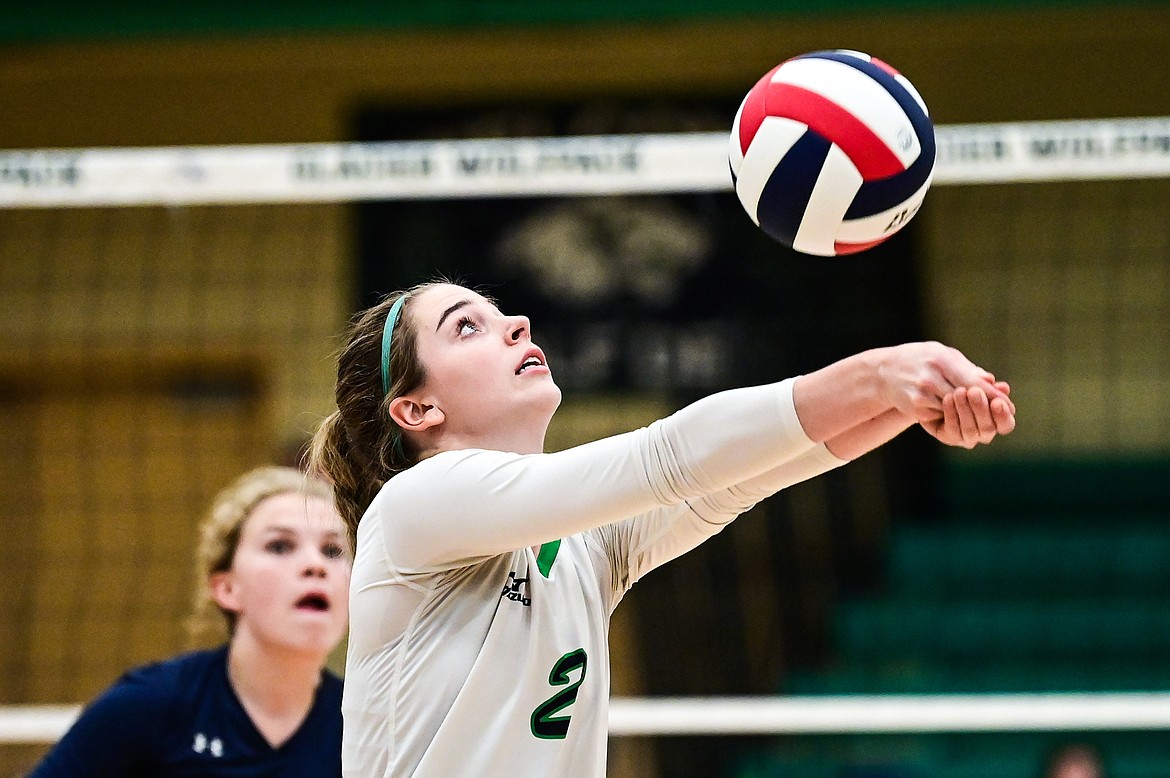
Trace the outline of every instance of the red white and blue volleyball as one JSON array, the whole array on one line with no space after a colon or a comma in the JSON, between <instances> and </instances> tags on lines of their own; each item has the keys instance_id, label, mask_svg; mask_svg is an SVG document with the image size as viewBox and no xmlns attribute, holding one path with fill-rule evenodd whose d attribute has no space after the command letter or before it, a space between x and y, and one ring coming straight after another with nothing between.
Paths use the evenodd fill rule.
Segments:
<instances>
[{"instance_id":1,"label":"red white and blue volleyball","mask_svg":"<svg viewBox=\"0 0 1170 778\"><path fill-rule=\"evenodd\" d=\"M789 59L767 73L748 92L735 116L730 139L730 165L737 195L749 215L764 232L781 243L805 254L828 256L856 253L878 245L902 229L919 209L931 184L935 161L934 129L925 103L908 79L885 62L855 50L817 51Z\"/></svg>"}]
</instances>

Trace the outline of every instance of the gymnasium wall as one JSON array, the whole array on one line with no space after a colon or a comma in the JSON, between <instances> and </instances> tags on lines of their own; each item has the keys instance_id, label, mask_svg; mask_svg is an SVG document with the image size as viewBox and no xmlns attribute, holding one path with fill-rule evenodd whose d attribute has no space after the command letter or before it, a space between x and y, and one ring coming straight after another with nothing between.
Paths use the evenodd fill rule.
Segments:
<instances>
[{"instance_id":1,"label":"gymnasium wall","mask_svg":"<svg viewBox=\"0 0 1170 778\"><path fill-rule=\"evenodd\" d=\"M1153 6L885 11L643 24L484 28L271 37L197 37L7 45L0 49L0 148L332 141L352 138L355 115L372 107L428 108L503 102L638 97L684 98L737 96L774 62L794 52L845 45L879 54L911 76L939 123L1170 114L1170 64L1163 52L1170 8ZM979 342L996 331L969 327L982 301L1002 299L1004 278L1013 277L1014 302L1027 306L1027 259L1058 223L1061 213L1038 214L1040 227L1004 228L1010 205L999 192L980 192L978 203L938 188L920 217L929 236L931 306L940 335L994 358ZM309 263L321 276L312 316L320 316L319 331L335 331L347 316L350 230L344 208L308 224L296 209L263 208L228 220L263 219L274 235L262 249L231 243L240 230L229 226L217 245L177 217L158 220L191 245L178 251L188 257L229 252L232 266L265 265L241 272L272 276L272 257L289 258L288 274L303 277L296 263ZM303 428L295 413L317 414L328 406L322 365L329 348L295 345L289 356L275 359L273 442L295 438ZM14 273L35 274L37 244L46 229L92 236L68 246L74 277L98 274L89 216L56 214L46 220L2 212L0 228L21 247L5 249ZM1156 211L1131 198L1139 210L1124 229L1140 233L1151 223L1145 252L1124 259L1141 267L1129 276L1148 296L1157 289L1158 252ZM71 292L50 283L37 292L54 300L17 295L20 304L73 317L95 309L70 306ZM23 329L69 329L59 317L42 325L28 308L6 309L7 348L19 348ZM1016 254L1024 270L980 274L976 269L1002 266L1008 231L1026 242ZM98 312L103 330L175 328L165 315L140 324ZM233 306L231 297L201 314L213 329L232 330ZM1045 301L1056 290L1093 297L1093 273L1080 275L1087 284L1043 283ZM1012 379L1028 384L1030 371L1048 367L1042 360L1012 360ZM1081 199L1086 216L1110 222L1104 200L1091 193ZM1084 230L1080 253L1091 268L1095 230ZM1031 450L1048 445L1041 431L1019 436ZM111 219L123 218L111 212L102 223L111 236L124 233ZM997 350L1016 356L1020 350L999 335ZM121 276L106 298L118 300L117 284L133 284L132 276ZM197 299L167 307L178 311L202 307ZM251 315L262 316L267 302L259 294ZM1156 316L1164 297L1140 315ZM274 323L288 313L274 304ZM961 300L952 279L962 277Z\"/></svg>"},{"instance_id":2,"label":"gymnasium wall","mask_svg":"<svg viewBox=\"0 0 1170 778\"><path fill-rule=\"evenodd\" d=\"M748 19L490 28L463 28L246 37L226 35L53 43L9 43L0 50L0 93L9 109L0 125L0 147L20 147L326 141L350 138L352 112L364 104L449 105L528 99L637 95L738 96L779 59L808 50L845 46L877 53L912 77L939 123L1167 114L1170 101L1165 85L1168 65L1161 53L1170 12L1164 4L1105 7L1005 8L951 11L923 10L827 15L785 15Z\"/></svg>"}]
</instances>

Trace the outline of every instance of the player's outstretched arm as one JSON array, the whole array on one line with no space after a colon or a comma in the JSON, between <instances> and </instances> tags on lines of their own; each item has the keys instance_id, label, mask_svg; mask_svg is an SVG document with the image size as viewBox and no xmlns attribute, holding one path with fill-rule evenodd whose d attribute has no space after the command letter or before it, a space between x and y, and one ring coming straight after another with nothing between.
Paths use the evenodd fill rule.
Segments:
<instances>
[{"instance_id":1,"label":"player's outstretched arm","mask_svg":"<svg viewBox=\"0 0 1170 778\"><path fill-rule=\"evenodd\" d=\"M1010 433L1015 428L1015 408L1010 399L1010 385L977 368L972 373L964 357L955 350L933 344L913 344L884 355L872 354L866 359L850 358L833 369L844 374L856 369L869 370L870 359L880 361L883 357L894 357L893 366L900 359L918 359L924 355L938 355L946 383L968 376L976 379L981 385L968 389L961 387L943 394L937 413L928 409L934 404L924 399L914 412L926 417L921 421L892 406L872 418L852 419L843 416L834 420L844 430L813 448L763 474L704 497L699 505L709 521L720 523L727 521L771 494L840 466L884 444L917 423L944 444L968 448L989 443L997 436ZM893 387L905 382L905 376L921 376L933 386L944 386L943 380L932 376L932 371L916 372L903 366L889 374L897 376ZM841 409L866 410L870 402L863 396L831 398ZM878 395L887 394L892 387L877 379L872 384L879 388ZM996 396L990 399L984 381L989 383ZM833 413L833 409L814 408L815 413ZM807 403L803 413L810 415Z\"/></svg>"}]
</instances>

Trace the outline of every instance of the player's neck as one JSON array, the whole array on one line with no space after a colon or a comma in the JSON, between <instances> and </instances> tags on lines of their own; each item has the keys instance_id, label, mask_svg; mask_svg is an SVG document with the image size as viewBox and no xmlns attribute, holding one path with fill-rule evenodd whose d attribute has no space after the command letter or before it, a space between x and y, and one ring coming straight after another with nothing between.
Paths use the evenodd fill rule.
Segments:
<instances>
[{"instance_id":1,"label":"player's neck","mask_svg":"<svg viewBox=\"0 0 1170 778\"><path fill-rule=\"evenodd\" d=\"M428 455L445 451L480 449L525 454L543 453L546 428L524 428L518 425L511 425L490 430L448 431L437 437L435 448Z\"/></svg>"},{"instance_id":2,"label":"player's neck","mask_svg":"<svg viewBox=\"0 0 1170 778\"><path fill-rule=\"evenodd\" d=\"M268 711L307 710L311 705L321 676L322 658L310 653L289 650L281 651L265 646L248 633L242 631L233 638L228 654L228 676L239 698Z\"/></svg>"}]
</instances>

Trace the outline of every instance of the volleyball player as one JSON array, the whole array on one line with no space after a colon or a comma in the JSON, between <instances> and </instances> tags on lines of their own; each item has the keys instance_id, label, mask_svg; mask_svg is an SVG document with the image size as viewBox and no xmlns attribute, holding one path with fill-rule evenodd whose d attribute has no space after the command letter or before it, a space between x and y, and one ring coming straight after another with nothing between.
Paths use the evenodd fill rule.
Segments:
<instances>
[{"instance_id":1,"label":"volleyball player","mask_svg":"<svg viewBox=\"0 0 1170 778\"><path fill-rule=\"evenodd\" d=\"M795 379L714 394L644 428L552 454L542 454L545 431L562 397L542 352L533 344L526 317L504 315L484 296L455 284L433 283L394 295L358 316L339 359L335 413L324 421L313 442L312 462L334 485L337 505L356 538L344 699L343 774L349 778L549 778L599 778L605 774L609 672L607 633L611 613L628 588L646 572L696 546L763 497L859 456L916 423L946 444L971 447L1013 430L1016 416L1007 387L953 349L931 342L867 351Z\"/></svg>"},{"instance_id":2,"label":"volleyball player","mask_svg":"<svg viewBox=\"0 0 1170 778\"><path fill-rule=\"evenodd\" d=\"M196 598L196 626L217 625L229 635L225 644L131 670L84 709L78 720L32 771L32 778L189 776L247 778L319 778L340 775L341 681L323 668L328 656L343 637L346 627L351 554L347 533L326 485L291 468L265 467L247 473L218 496L202 527L197 559L201 579Z\"/></svg>"}]
</instances>

